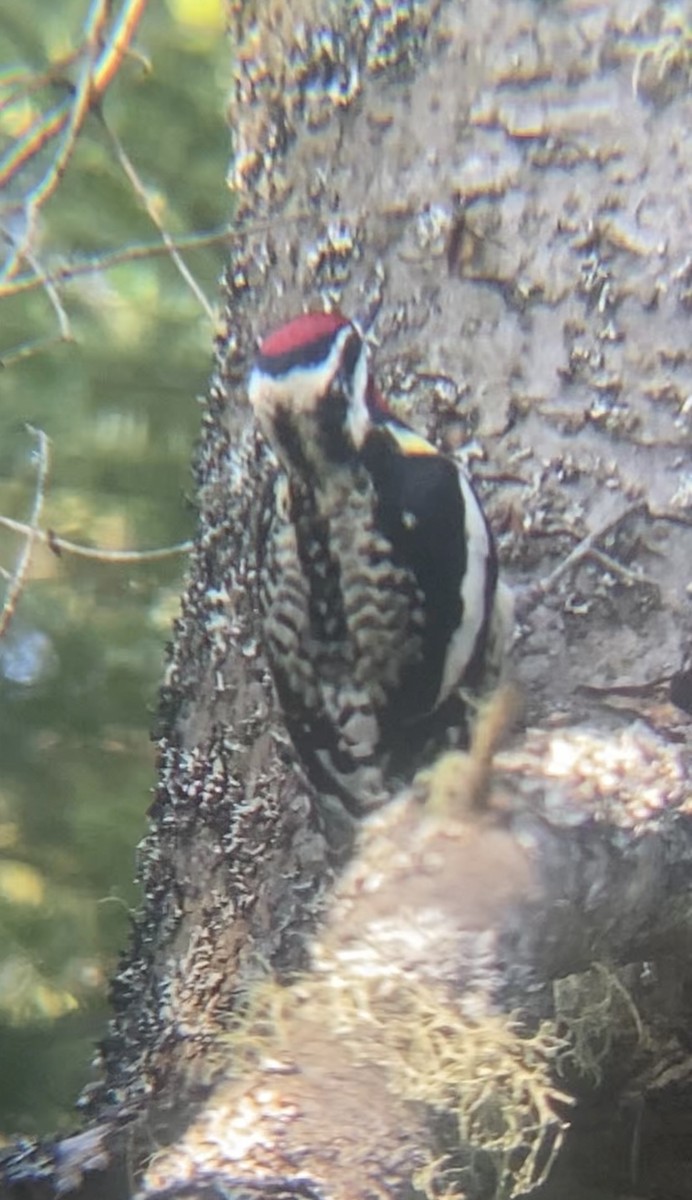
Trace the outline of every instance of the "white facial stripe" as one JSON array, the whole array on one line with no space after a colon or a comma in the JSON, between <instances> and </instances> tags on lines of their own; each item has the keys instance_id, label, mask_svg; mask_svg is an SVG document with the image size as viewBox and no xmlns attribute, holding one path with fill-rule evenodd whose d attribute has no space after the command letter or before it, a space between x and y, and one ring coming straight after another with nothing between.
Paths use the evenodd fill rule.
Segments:
<instances>
[{"instance_id":1,"label":"white facial stripe","mask_svg":"<svg viewBox=\"0 0 692 1200\"><path fill-rule=\"evenodd\" d=\"M473 655L485 616L485 591L487 562L490 554L490 542L487 528L478 500L463 472L459 469L459 478L465 509L465 532L467 552L467 563L461 590L463 606L463 617L461 626L453 635L448 649L443 677L437 703L446 698L458 683Z\"/></svg>"},{"instance_id":2,"label":"white facial stripe","mask_svg":"<svg viewBox=\"0 0 692 1200\"><path fill-rule=\"evenodd\" d=\"M371 422L366 400L368 380L368 358L366 344L363 340L358 360L353 375L353 392L348 412L347 425L353 442L357 449L361 448Z\"/></svg>"}]
</instances>

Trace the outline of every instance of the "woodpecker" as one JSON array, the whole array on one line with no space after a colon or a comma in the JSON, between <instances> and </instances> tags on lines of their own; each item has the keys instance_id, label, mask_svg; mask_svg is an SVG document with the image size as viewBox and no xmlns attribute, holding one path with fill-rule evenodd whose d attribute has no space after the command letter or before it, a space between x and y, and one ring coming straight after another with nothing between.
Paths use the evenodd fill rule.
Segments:
<instances>
[{"instance_id":1,"label":"woodpecker","mask_svg":"<svg viewBox=\"0 0 692 1200\"><path fill-rule=\"evenodd\" d=\"M438 749L468 741L468 697L497 681L511 614L508 590L500 583L493 537L470 481L460 466L395 416L375 386L365 338L356 324L337 311L303 313L273 331L261 341L249 378L248 395L261 432L276 460L257 517L257 598L264 647L288 730L309 777L320 792L336 797L357 816L387 799L394 781L407 779Z\"/></svg>"}]
</instances>

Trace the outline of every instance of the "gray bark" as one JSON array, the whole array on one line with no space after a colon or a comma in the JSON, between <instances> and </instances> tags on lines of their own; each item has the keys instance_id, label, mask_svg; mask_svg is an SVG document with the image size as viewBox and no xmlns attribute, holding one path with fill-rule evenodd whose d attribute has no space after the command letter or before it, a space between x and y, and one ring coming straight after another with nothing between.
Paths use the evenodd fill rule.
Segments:
<instances>
[{"instance_id":1,"label":"gray bark","mask_svg":"<svg viewBox=\"0 0 692 1200\"><path fill-rule=\"evenodd\" d=\"M277 4L236 5L233 125L236 224L224 288L225 312L196 464L199 531L162 699L157 797L139 863L145 899L113 989L114 1017L88 1130L73 1141L8 1153L4 1174L7 1195L55 1195L70 1182L85 1196L311 1196L514 1195L540 1183L546 1196L692 1195L687 1004L691 927L690 721L667 701L667 681L690 641L689 565L692 561L689 180L692 156L689 35L675 24L674 5L435 1ZM248 412L244 383L257 335L302 308L328 303L375 321L377 379L399 413L449 449L465 446L497 536L506 575L519 591L521 624L513 668L527 695L526 727L496 761L489 797L478 806L460 763L448 763L368 824L351 848L348 829L327 820L292 759L263 659L253 600L253 522L266 470Z\"/></svg>"}]
</instances>

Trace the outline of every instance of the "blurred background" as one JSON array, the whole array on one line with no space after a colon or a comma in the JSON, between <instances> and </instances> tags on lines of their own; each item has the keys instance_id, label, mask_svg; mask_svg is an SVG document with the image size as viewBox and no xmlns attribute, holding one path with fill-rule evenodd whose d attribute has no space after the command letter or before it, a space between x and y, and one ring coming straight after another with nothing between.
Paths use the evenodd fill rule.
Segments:
<instances>
[{"instance_id":1,"label":"blurred background","mask_svg":"<svg viewBox=\"0 0 692 1200\"><path fill-rule=\"evenodd\" d=\"M230 62L220 0L92 1L0 0L0 610L0 919L0 1138L69 1128L75 1124L74 1101L92 1076L93 1046L106 1029L108 978L128 937L129 912L137 905L135 858L155 777L150 735L165 652L185 570L185 549L160 558L111 562L102 552L162 549L184 543L194 531L189 464L198 425L198 403L210 371L214 311L231 199L223 181L231 145L223 117ZM27 554L27 535L10 524L30 521L42 469L46 472L39 527L99 553L87 558L37 539ZM85 79L97 79L103 90L70 130ZM183 263L162 252L164 233L180 247ZM118 21L127 53L118 53ZM42 454L39 429L51 444Z\"/></svg>"}]
</instances>

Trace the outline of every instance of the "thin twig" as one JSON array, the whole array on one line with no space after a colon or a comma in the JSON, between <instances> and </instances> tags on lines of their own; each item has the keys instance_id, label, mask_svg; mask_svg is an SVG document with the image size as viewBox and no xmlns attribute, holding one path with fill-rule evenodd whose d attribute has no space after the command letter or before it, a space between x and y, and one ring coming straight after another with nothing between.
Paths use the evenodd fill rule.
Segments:
<instances>
[{"instance_id":1,"label":"thin twig","mask_svg":"<svg viewBox=\"0 0 692 1200\"><path fill-rule=\"evenodd\" d=\"M95 547L89 547L58 536L54 531L36 528L0 514L0 526L13 532L25 535L31 532L34 539L45 545L56 554L67 553L78 557L111 563L145 562L161 560L191 551L194 542L187 540L171 546L147 550L111 550Z\"/></svg>"},{"instance_id":2,"label":"thin twig","mask_svg":"<svg viewBox=\"0 0 692 1200\"><path fill-rule=\"evenodd\" d=\"M30 564L34 545L39 533L39 524L43 506L50 461L49 449L50 445L46 434L41 430L27 425L30 433L36 437L38 445L38 460L35 496L29 523L24 528L26 539L14 572L8 586L0 618L0 639L4 636L11 621L23 589Z\"/></svg>"},{"instance_id":3,"label":"thin twig","mask_svg":"<svg viewBox=\"0 0 692 1200\"><path fill-rule=\"evenodd\" d=\"M645 502L640 501L627 508L616 517L610 520L603 526L589 534L577 544L569 554L545 577L527 590L527 599L534 603L552 590L562 577L581 561L596 549L596 543L616 528L627 518L643 511L648 511Z\"/></svg>"},{"instance_id":4,"label":"thin twig","mask_svg":"<svg viewBox=\"0 0 692 1200\"><path fill-rule=\"evenodd\" d=\"M133 244L126 249L91 256L87 259L45 272L45 279L57 286L74 278L111 269L120 265L152 257L171 253L167 244L143 242ZM269 218L253 221L244 221L235 228L225 225L216 229L188 235L168 236L175 250L181 252L201 247L224 243L232 244L236 239L262 234L276 226L276 219ZM3 282L0 276L0 299L37 289L43 285L43 281L28 273L14 276L12 280ZM287 228L297 226L306 221L314 221L314 214L307 210L302 210L295 213L282 215L282 225ZM343 220L354 222L359 220L362 214L345 212L341 215ZM510 476L509 482L526 482ZM411 206L408 210L412 215L416 210Z\"/></svg>"},{"instance_id":5,"label":"thin twig","mask_svg":"<svg viewBox=\"0 0 692 1200\"><path fill-rule=\"evenodd\" d=\"M39 73L29 68L19 68L12 72L3 72L0 78L0 94L7 93L0 101L0 113L40 90L53 86L70 86L64 73L78 60L82 53L82 48L78 47L61 58L52 61L46 71Z\"/></svg>"},{"instance_id":6,"label":"thin twig","mask_svg":"<svg viewBox=\"0 0 692 1200\"><path fill-rule=\"evenodd\" d=\"M61 333L25 342L10 349L0 357L0 369L5 369L45 351L64 343L65 339Z\"/></svg>"},{"instance_id":7,"label":"thin twig","mask_svg":"<svg viewBox=\"0 0 692 1200\"><path fill-rule=\"evenodd\" d=\"M8 151L0 160L0 189L5 188L11 179L16 174L54 138L62 132L69 119L70 99L65 99L46 114L42 114L33 121L21 140Z\"/></svg>"},{"instance_id":8,"label":"thin twig","mask_svg":"<svg viewBox=\"0 0 692 1200\"><path fill-rule=\"evenodd\" d=\"M134 164L126 152L119 138L104 120L104 126L122 169L136 194L143 205L150 219L158 231L175 265L205 313L211 323L216 319L214 309L185 263L178 251L174 240L162 224L148 190L138 173Z\"/></svg>"},{"instance_id":9,"label":"thin twig","mask_svg":"<svg viewBox=\"0 0 692 1200\"><path fill-rule=\"evenodd\" d=\"M603 567L605 571L609 572L619 577L626 583L630 585L646 585L660 592L659 583L642 572L635 571L620 563L611 556L595 547L590 547L584 554Z\"/></svg>"},{"instance_id":10,"label":"thin twig","mask_svg":"<svg viewBox=\"0 0 692 1200\"><path fill-rule=\"evenodd\" d=\"M61 301L57 288L46 276L37 260L28 246L25 252L25 258L35 272L43 287L56 315L60 329L61 341L68 342L74 340L68 315Z\"/></svg>"},{"instance_id":11,"label":"thin twig","mask_svg":"<svg viewBox=\"0 0 692 1200\"><path fill-rule=\"evenodd\" d=\"M64 133L63 141L50 165L29 193L25 207L25 223L23 232L16 242L2 272L2 279L10 279L15 275L31 246L40 209L54 193L65 173L79 134L92 104L91 82L95 63L108 14L109 0L93 0L87 24L85 43L89 52L81 73L80 81L73 96L58 106L44 130L29 131L28 144L18 151L15 162L11 164L12 173L18 170L50 140ZM0 185L7 182L7 167L0 181Z\"/></svg>"},{"instance_id":12,"label":"thin twig","mask_svg":"<svg viewBox=\"0 0 692 1200\"><path fill-rule=\"evenodd\" d=\"M95 98L102 97L119 69L134 37L138 25L145 11L147 0L126 0L118 19L113 27L111 34L97 62L92 79L92 93Z\"/></svg>"},{"instance_id":13,"label":"thin twig","mask_svg":"<svg viewBox=\"0 0 692 1200\"><path fill-rule=\"evenodd\" d=\"M35 187L29 192L25 207L25 227L5 265L1 278L7 281L15 276L32 242L39 211L56 190L66 170L87 115L98 108L105 92L118 70L146 6L147 0L124 0L119 17L112 28L109 39L104 37L111 6L110 0L93 0L84 41L88 53L74 96L32 127L7 159L0 175L0 184L5 183L52 139L64 134L62 142L51 164Z\"/></svg>"},{"instance_id":14,"label":"thin twig","mask_svg":"<svg viewBox=\"0 0 692 1200\"><path fill-rule=\"evenodd\" d=\"M59 286L78 277L106 271L124 264L170 254L169 246L159 242L153 243L133 243L125 249L94 255L82 261L76 261L39 275L33 273L20 275L0 286L0 299L31 291L46 285ZM204 248L229 241L233 235L228 226L223 226L199 233L169 238L177 252Z\"/></svg>"},{"instance_id":15,"label":"thin twig","mask_svg":"<svg viewBox=\"0 0 692 1200\"><path fill-rule=\"evenodd\" d=\"M82 275L94 273L134 261L169 253L169 246L157 243L136 243L124 250L90 256L87 260L64 266L45 273L45 277L54 284L60 284ZM217 229L196 234L175 236L167 235L177 252L227 242L231 244L237 239L262 234L276 226L275 217L253 221L244 221L235 228L226 225ZM42 281L35 278L33 274L14 275L12 281L4 282L0 276L0 299L42 287ZM282 215L282 226L286 228L297 226L306 221L314 221L314 214L308 209ZM363 214L343 212L340 219L351 222L359 221ZM417 210L412 205L406 210L413 215Z\"/></svg>"}]
</instances>

